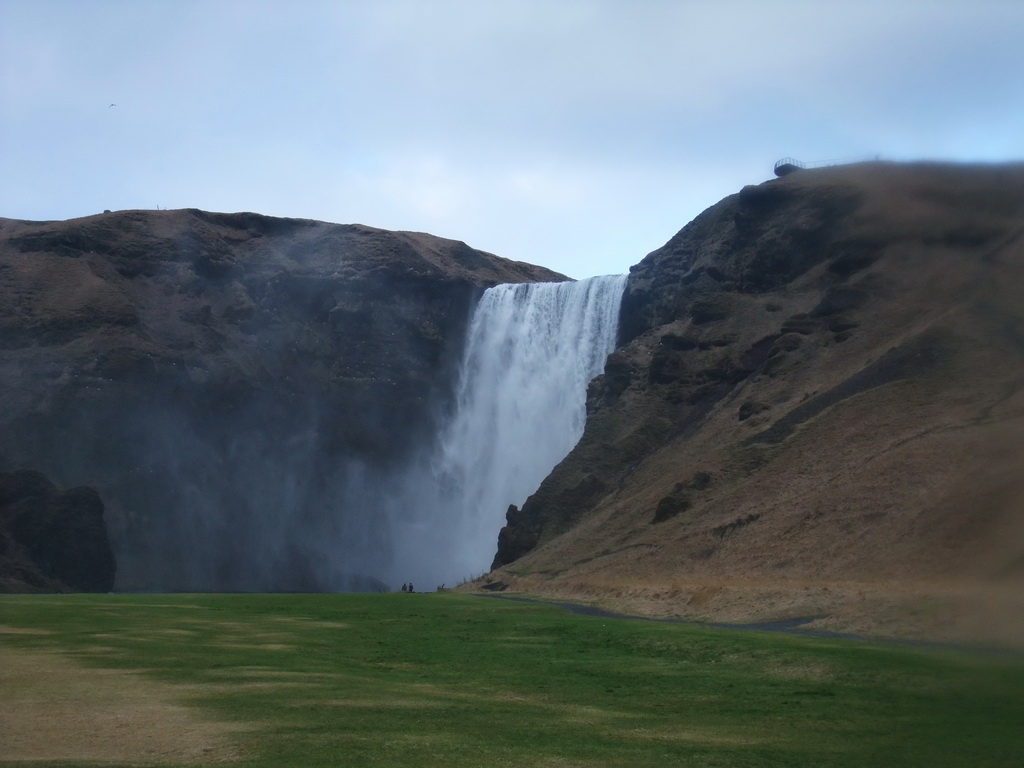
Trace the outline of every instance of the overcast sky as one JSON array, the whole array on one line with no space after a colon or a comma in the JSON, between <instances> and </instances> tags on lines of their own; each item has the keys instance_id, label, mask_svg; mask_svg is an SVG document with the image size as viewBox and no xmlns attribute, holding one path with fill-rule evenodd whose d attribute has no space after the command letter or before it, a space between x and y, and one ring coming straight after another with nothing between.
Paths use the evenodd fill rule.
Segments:
<instances>
[{"instance_id":1,"label":"overcast sky","mask_svg":"<svg viewBox=\"0 0 1024 768\"><path fill-rule=\"evenodd\" d=\"M624 272L704 209L744 185L768 180L778 158L997 161L1024 159L1024 3L1020 0L740 1L655 0L0 0L0 217L63 220L109 209L194 207L219 211L243 211L429 232L515 259L542 264L575 277Z\"/></svg>"}]
</instances>

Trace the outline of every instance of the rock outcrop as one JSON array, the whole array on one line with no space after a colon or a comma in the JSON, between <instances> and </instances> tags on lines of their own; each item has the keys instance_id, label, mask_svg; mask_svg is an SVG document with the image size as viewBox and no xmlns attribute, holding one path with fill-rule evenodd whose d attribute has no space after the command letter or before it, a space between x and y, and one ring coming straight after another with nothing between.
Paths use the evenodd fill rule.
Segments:
<instances>
[{"instance_id":1,"label":"rock outcrop","mask_svg":"<svg viewBox=\"0 0 1024 768\"><path fill-rule=\"evenodd\" d=\"M653 601L662 613L746 620L784 615L831 616L820 625L870 631L881 613L921 624L925 635L955 623L956 610L998 594L1019 596L992 611L1018 617L985 636L1005 638L1021 629L1024 543L1024 166L967 167L873 163L800 172L743 190L712 207L632 269L622 309L621 343L588 393L588 423L582 440L521 509L511 508L489 580L555 595Z\"/></svg>"},{"instance_id":2,"label":"rock outcrop","mask_svg":"<svg viewBox=\"0 0 1024 768\"><path fill-rule=\"evenodd\" d=\"M337 508L358 505L362 488L409 455L442 417L469 312L483 288L497 283L565 279L555 273L474 250L463 243L420 234L263 216L185 211L121 211L58 223L0 219L0 471L32 466L62 485L87 485L100 491L118 564L118 589L309 590L367 587L361 566L381 553L370 523L373 508L340 520ZM351 540L358 553L351 556L328 549L339 538Z\"/></svg>"},{"instance_id":3,"label":"rock outcrop","mask_svg":"<svg viewBox=\"0 0 1024 768\"><path fill-rule=\"evenodd\" d=\"M105 592L113 589L116 567L103 519L104 507L96 491L85 486L60 491L42 474L28 470L0 473L0 592L42 591L53 592L81 591L86 592Z\"/></svg>"}]
</instances>

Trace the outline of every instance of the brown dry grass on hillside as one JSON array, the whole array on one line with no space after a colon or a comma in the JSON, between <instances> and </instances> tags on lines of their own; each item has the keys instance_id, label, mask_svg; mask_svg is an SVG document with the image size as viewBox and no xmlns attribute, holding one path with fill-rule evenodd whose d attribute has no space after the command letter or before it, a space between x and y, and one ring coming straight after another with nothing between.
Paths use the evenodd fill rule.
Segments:
<instances>
[{"instance_id":1,"label":"brown dry grass on hillside","mask_svg":"<svg viewBox=\"0 0 1024 768\"><path fill-rule=\"evenodd\" d=\"M836 186L855 189L859 207L845 215L834 252L865 243L873 257L868 266L841 279L824 260L776 291L729 293L730 316L696 325L685 312L639 337L621 353L639 370L614 406L596 415L609 441L621 440L642 423L670 417L672 404L644 374L665 333L710 341L725 354L737 355L760 339L778 337L783 320L813 311L836 280L866 297L862 306L843 314L853 329L842 337L819 327L793 338L792 348L739 383L690 423L676 425L677 437L658 443L574 527L488 577L528 592L595 601L630 612L743 622L802 616L819 617L813 626L842 631L1024 648L1024 283L1024 166L966 168L868 165L795 174L772 184L811 195ZM696 349L680 361L685 374L708 364ZM684 498L672 515L654 522L660 501ZM749 418L736 416L744 401L762 404ZM705 488L692 485L697 472L711 478ZM719 230L732 226L730 216L719 215ZM562 467L585 473L569 456ZM766 224L768 244L780 222Z\"/></svg>"}]
</instances>

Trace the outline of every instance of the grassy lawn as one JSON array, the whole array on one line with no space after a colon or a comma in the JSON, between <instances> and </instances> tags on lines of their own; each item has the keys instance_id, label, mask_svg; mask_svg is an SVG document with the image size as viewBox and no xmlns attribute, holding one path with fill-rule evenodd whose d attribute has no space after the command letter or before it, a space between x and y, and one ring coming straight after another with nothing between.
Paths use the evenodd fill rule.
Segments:
<instances>
[{"instance_id":1,"label":"grassy lawn","mask_svg":"<svg viewBox=\"0 0 1024 768\"><path fill-rule=\"evenodd\" d=\"M387 595L148 595L0 596L0 648L60 653L81 666L138 671L154 685L167 684L205 720L236 724L241 766L629 766L1014 766L1024 764L1024 659L652 622L574 616L554 607L457 594ZM4 729L0 721L0 764L13 765L3 754ZM80 763L31 762L36 768Z\"/></svg>"}]
</instances>

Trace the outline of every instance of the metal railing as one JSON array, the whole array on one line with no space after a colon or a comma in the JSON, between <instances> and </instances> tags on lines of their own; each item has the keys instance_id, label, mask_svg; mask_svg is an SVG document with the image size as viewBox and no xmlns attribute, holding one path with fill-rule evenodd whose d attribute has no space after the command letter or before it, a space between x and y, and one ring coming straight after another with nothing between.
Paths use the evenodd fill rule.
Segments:
<instances>
[{"instance_id":1,"label":"metal railing","mask_svg":"<svg viewBox=\"0 0 1024 768\"><path fill-rule=\"evenodd\" d=\"M786 157L776 161L773 171L778 172L781 167L790 166L797 169L804 169L808 166L802 162L790 157Z\"/></svg>"},{"instance_id":2,"label":"metal railing","mask_svg":"<svg viewBox=\"0 0 1024 768\"><path fill-rule=\"evenodd\" d=\"M796 170L817 168L843 165L861 162L876 161L880 159L878 155L868 158L856 158L836 159L808 162L804 162L791 157L786 157L779 160L775 163L774 170L778 176L781 168L784 174Z\"/></svg>"}]
</instances>

